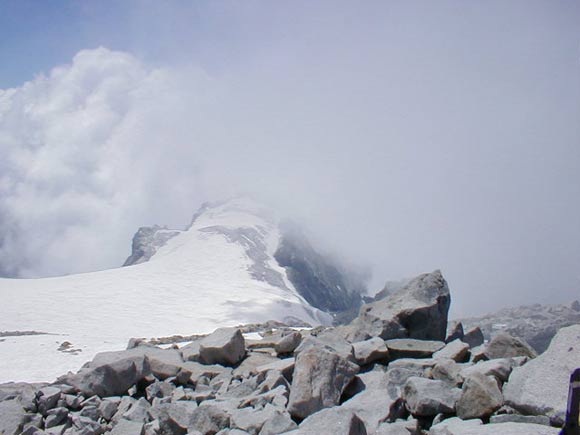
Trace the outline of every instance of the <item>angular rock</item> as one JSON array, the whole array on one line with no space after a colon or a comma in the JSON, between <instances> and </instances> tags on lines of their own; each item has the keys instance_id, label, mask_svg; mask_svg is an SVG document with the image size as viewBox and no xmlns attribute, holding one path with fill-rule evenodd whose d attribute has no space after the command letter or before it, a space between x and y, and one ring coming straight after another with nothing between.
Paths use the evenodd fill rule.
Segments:
<instances>
[{"instance_id":1,"label":"angular rock","mask_svg":"<svg viewBox=\"0 0 580 435\"><path fill-rule=\"evenodd\" d=\"M151 401L155 397L162 398L171 396L175 388L176 387L167 382L162 382L156 381L148 386L145 391L146 391L147 400Z\"/></svg>"},{"instance_id":2,"label":"angular rock","mask_svg":"<svg viewBox=\"0 0 580 435\"><path fill-rule=\"evenodd\" d=\"M340 407L332 407L313 414L307 418L300 424L298 429L288 433L288 435L316 435L321 434L344 435L367 435L367 430L362 420L351 410Z\"/></svg>"},{"instance_id":3,"label":"angular rock","mask_svg":"<svg viewBox=\"0 0 580 435\"><path fill-rule=\"evenodd\" d=\"M201 340L199 349L201 362L205 364L219 364L229 366L233 366L242 360L245 355L245 340L240 330L235 328L219 328L211 334L205 337Z\"/></svg>"},{"instance_id":4,"label":"angular rock","mask_svg":"<svg viewBox=\"0 0 580 435\"><path fill-rule=\"evenodd\" d=\"M195 429L205 435L215 434L221 430L230 427L230 418L223 408L214 403L209 403L205 402L192 412L189 424L190 428Z\"/></svg>"},{"instance_id":5,"label":"angular rock","mask_svg":"<svg viewBox=\"0 0 580 435\"><path fill-rule=\"evenodd\" d=\"M184 361L189 361L198 362L200 358L200 346L201 340L196 340L180 348L179 350L181 354Z\"/></svg>"},{"instance_id":6,"label":"angular rock","mask_svg":"<svg viewBox=\"0 0 580 435\"><path fill-rule=\"evenodd\" d=\"M476 326L467 330L464 334L462 341L466 342L472 349L483 344L485 340L484 335L480 328Z\"/></svg>"},{"instance_id":7,"label":"angular rock","mask_svg":"<svg viewBox=\"0 0 580 435\"><path fill-rule=\"evenodd\" d=\"M129 410L123 414L123 419L129 420L134 422L147 423L149 420L148 416L151 406L148 401L144 398L140 398L135 404L133 404Z\"/></svg>"},{"instance_id":8,"label":"angular rock","mask_svg":"<svg viewBox=\"0 0 580 435\"><path fill-rule=\"evenodd\" d=\"M500 359L496 359L478 362L477 364L466 367L461 370L461 375L465 378L474 373L479 373L486 376L493 376L501 382L506 382L512 370L514 363L512 359L502 358Z\"/></svg>"},{"instance_id":9,"label":"angular rock","mask_svg":"<svg viewBox=\"0 0 580 435\"><path fill-rule=\"evenodd\" d=\"M442 349L445 345L445 343L441 341L420 340L412 339L392 339L390 340L386 340L386 345L389 351L390 359L394 360L402 358L429 358L436 352Z\"/></svg>"},{"instance_id":10,"label":"angular rock","mask_svg":"<svg viewBox=\"0 0 580 435\"><path fill-rule=\"evenodd\" d=\"M388 362L389 358L389 352L384 341L380 338L374 337L366 341L357 342L352 344L353 352L355 360L359 365L366 365L375 362Z\"/></svg>"},{"instance_id":11,"label":"angular rock","mask_svg":"<svg viewBox=\"0 0 580 435\"><path fill-rule=\"evenodd\" d=\"M291 354L300 344L302 340L302 335L298 332L292 332L282 337L275 345L274 348L277 354L280 355Z\"/></svg>"},{"instance_id":12,"label":"angular rock","mask_svg":"<svg viewBox=\"0 0 580 435\"><path fill-rule=\"evenodd\" d=\"M488 359L506 358L522 356L530 358L535 358L537 354L529 345L522 340L504 333L501 333L492 338L490 342L486 346L484 351Z\"/></svg>"},{"instance_id":13,"label":"angular rock","mask_svg":"<svg viewBox=\"0 0 580 435\"><path fill-rule=\"evenodd\" d=\"M389 384L390 377L381 369L376 369L371 371L357 375L355 379L349 386L347 391L352 391L352 396L342 403L341 407L352 410L365 424L366 428L369 433L374 433L380 423L389 417L391 407L398 396L386 394ZM344 392L342 400L344 400L347 393L348 392Z\"/></svg>"},{"instance_id":14,"label":"angular rock","mask_svg":"<svg viewBox=\"0 0 580 435\"><path fill-rule=\"evenodd\" d=\"M41 414L45 416L49 410L57 406L57 404L61 396L61 390L55 387L45 387L40 389L38 395L38 410Z\"/></svg>"},{"instance_id":15,"label":"angular rock","mask_svg":"<svg viewBox=\"0 0 580 435\"><path fill-rule=\"evenodd\" d=\"M117 411L119 403L119 401L106 399L101 402L98 408L99 414L101 417L107 421L110 421L114 415Z\"/></svg>"},{"instance_id":16,"label":"angular rock","mask_svg":"<svg viewBox=\"0 0 580 435\"><path fill-rule=\"evenodd\" d=\"M445 341L447 343L449 343L457 339L462 340L463 340L464 336L464 330L462 322L461 322L456 321L449 324L448 323L447 335Z\"/></svg>"},{"instance_id":17,"label":"angular rock","mask_svg":"<svg viewBox=\"0 0 580 435\"><path fill-rule=\"evenodd\" d=\"M358 372L358 366L326 348L318 348L314 347L301 352L297 357L293 377L291 392L288 407L290 414L298 418L305 418L321 409L337 405L344 390Z\"/></svg>"},{"instance_id":18,"label":"angular rock","mask_svg":"<svg viewBox=\"0 0 580 435\"><path fill-rule=\"evenodd\" d=\"M507 404L524 414L533 415L546 415L550 417L566 412L570 374L577 368L580 360L580 324L560 329L548 349L541 355L522 366L514 368L507 382L504 386L504 396Z\"/></svg>"},{"instance_id":19,"label":"angular rock","mask_svg":"<svg viewBox=\"0 0 580 435\"><path fill-rule=\"evenodd\" d=\"M279 411L279 412L267 420L266 420L259 433L259 435L275 435L284 433L288 432L297 428L297 424L292 420L290 414L286 412Z\"/></svg>"},{"instance_id":20,"label":"angular rock","mask_svg":"<svg viewBox=\"0 0 580 435\"><path fill-rule=\"evenodd\" d=\"M287 358L282 360L262 365L256 368L256 374L266 373L271 370L275 370L281 372L288 382L292 382L292 375L294 370L295 364L295 358Z\"/></svg>"},{"instance_id":21,"label":"angular rock","mask_svg":"<svg viewBox=\"0 0 580 435\"><path fill-rule=\"evenodd\" d=\"M431 377L436 380L440 380L448 383L453 386L458 386L463 383L464 378L461 374L461 366L452 359L439 359L436 364L431 370Z\"/></svg>"},{"instance_id":22,"label":"angular rock","mask_svg":"<svg viewBox=\"0 0 580 435\"><path fill-rule=\"evenodd\" d=\"M461 394L461 390L450 386L445 382L416 377L412 377L406 383L403 389L402 397L405 401L409 410L413 416L425 417L434 416L440 413L449 414L454 413L456 403Z\"/></svg>"},{"instance_id":23,"label":"angular rock","mask_svg":"<svg viewBox=\"0 0 580 435\"><path fill-rule=\"evenodd\" d=\"M352 344L346 340L335 330L327 330L315 336L309 336L303 339L300 345L295 349L294 354L295 356L308 349L315 347L317 348L322 347L326 347L343 358L348 360L354 362L354 358Z\"/></svg>"},{"instance_id":24,"label":"angular rock","mask_svg":"<svg viewBox=\"0 0 580 435\"><path fill-rule=\"evenodd\" d=\"M102 397L121 395L126 393L129 389L151 373L149 362L147 357L141 355L124 357L121 352L107 352L108 355L98 354L93 361L85 365L77 374L69 375L65 377L66 382L74 387L82 393L88 396L96 395ZM142 348L136 348L125 352L129 352Z\"/></svg>"},{"instance_id":25,"label":"angular rock","mask_svg":"<svg viewBox=\"0 0 580 435\"><path fill-rule=\"evenodd\" d=\"M141 435L143 428L144 424L141 422L131 421L123 419L119 421L119 423L115 425L110 433L112 435Z\"/></svg>"},{"instance_id":26,"label":"angular rock","mask_svg":"<svg viewBox=\"0 0 580 435\"><path fill-rule=\"evenodd\" d=\"M465 343L458 339L449 342L441 349L437 351L433 354L433 359L447 358L451 359L457 362L463 362L469 359L469 345Z\"/></svg>"},{"instance_id":27,"label":"angular rock","mask_svg":"<svg viewBox=\"0 0 580 435\"><path fill-rule=\"evenodd\" d=\"M256 352L249 352L245 359L233 370L232 375L235 378L242 378L247 377L251 375L256 375L258 367L273 363L280 361L280 359L267 354Z\"/></svg>"},{"instance_id":28,"label":"angular rock","mask_svg":"<svg viewBox=\"0 0 580 435\"><path fill-rule=\"evenodd\" d=\"M402 338L407 337L416 339L445 341L446 336L447 322L450 299L449 289L439 270L430 273L421 275L412 280L402 289L384 299L363 306L358 317L348 326L347 339L354 341L360 341L372 337L379 337L383 339Z\"/></svg>"},{"instance_id":29,"label":"angular rock","mask_svg":"<svg viewBox=\"0 0 580 435\"><path fill-rule=\"evenodd\" d=\"M495 379L476 372L464 380L461 396L458 401L456 407L457 416L464 420L476 418L485 418L489 416L503 405L503 397L501 392Z\"/></svg>"},{"instance_id":30,"label":"angular rock","mask_svg":"<svg viewBox=\"0 0 580 435\"><path fill-rule=\"evenodd\" d=\"M57 426L63 424L66 420L68 416L69 412L67 408L63 407L57 407L59 408L54 408L48 411L45 420L45 428L49 428Z\"/></svg>"}]
</instances>

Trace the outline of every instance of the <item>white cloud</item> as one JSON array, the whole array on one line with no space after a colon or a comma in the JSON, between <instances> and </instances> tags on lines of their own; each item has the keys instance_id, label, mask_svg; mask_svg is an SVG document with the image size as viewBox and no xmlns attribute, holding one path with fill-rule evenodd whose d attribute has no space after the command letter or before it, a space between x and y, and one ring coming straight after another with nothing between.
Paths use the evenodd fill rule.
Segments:
<instances>
[{"instance_id":1,"label":"white cloud","mask_svg":"<svg viewBox=\"0 0 580 435\"><path fill-rule=\"evenodd\" d=\"M78 52L71 64L53 69L48 75L38 77L19 88L0 92L0 235L0 266L4 272L26 276L40 276L92 270L119 265L128 253L128 238L140 224L151 223L155 219L169 222L182 211L172 196L178 195L190 213L193 201L183 201L184 197L194 198L196 188L194 171L184 169L178 158L172 158L175 144L172 140L175 131L174 119L180 113L174 101L183 95L177 86L178 78L169 70L148 68L131 55L100 48ZM175 184L188 185L176 193L173 189ZM197 80L204 81L203 74L198 73Z\"/></svg>"}]
</instances>

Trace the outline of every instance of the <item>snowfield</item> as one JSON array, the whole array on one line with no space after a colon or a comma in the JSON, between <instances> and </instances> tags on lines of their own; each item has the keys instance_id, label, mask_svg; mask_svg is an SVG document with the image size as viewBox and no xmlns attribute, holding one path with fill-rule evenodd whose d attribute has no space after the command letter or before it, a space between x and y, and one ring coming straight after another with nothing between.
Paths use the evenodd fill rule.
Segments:
<instances>
[{"instance_id":1,"label":"snowfield","mask_svg":"<svg viewBox=\"0 0 580 435\"><path fill-rule=\"evenodd\" d=\"M148 262L122 268L61 277L37 279L0 279L0 331L40 331L51 335L40 335L0 337L0 382L15 381L52 381L58 376L78 369L98 352L124 349L132 336L147 338L210 332L219 327L295 317L314 325L330 323L330 316L312 307L301 297L273 258L280 239L277 220L264 208L246 199L238 199L204 209L188 230L179 233L158 250ZM65 340L81 352L68 353L57 349Z\"/></svg>"}]
</instances>

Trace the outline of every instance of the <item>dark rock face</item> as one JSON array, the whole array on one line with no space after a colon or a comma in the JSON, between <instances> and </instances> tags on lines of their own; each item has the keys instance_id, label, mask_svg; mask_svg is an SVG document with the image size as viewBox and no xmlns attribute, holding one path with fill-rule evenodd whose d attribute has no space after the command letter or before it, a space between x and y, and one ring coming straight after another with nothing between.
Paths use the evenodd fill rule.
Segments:
<instances>
[{"instance_id":1,"label":"dark rock face","mask_svg":"<svg viewBox=\"0 0 580 435\"><path fill-rule=\"evenodd\" d=\"M303 234L294 226L287 225L283 228L281 242L274 256L279 265L285 268L288 277L299 293L313 306L327 312L341 312L350 311L355 315L362 303L361 293L365 290L365 278L364 274L348 271L344 267L315 251Z\"/></svg>"},{"instance_id":2,"label":"dark rock face","mask_svg":"<svg viewBox=\"0 0 580 435\"><path fill-rule=\"evenodd\" d=\"M448 285L439 270L430 273L421 275L411 281L401 290L381 300L363 306L358 317L348 326L347 338L358 341L374 336L378 336L384 339L401 338L412 338L422 340L429 340L444 341L446 337L447 322L450 303L450 295Z\"/></svg>"},{"instance_id":3,"label":"dark rock face","mask_svg":"<svg viewBox=\"0 0 580 435\"><path fill-rule=\"evenodd\" d=\"M150 227L141 227L134 236L132 242L132 252L123 265L124 266L128 266L141 263L146 262L156 253L158 249L166 244L168 240L169 240L180 233L180 231L171 231L157 225Z\"/></svg>"}]
</instances>

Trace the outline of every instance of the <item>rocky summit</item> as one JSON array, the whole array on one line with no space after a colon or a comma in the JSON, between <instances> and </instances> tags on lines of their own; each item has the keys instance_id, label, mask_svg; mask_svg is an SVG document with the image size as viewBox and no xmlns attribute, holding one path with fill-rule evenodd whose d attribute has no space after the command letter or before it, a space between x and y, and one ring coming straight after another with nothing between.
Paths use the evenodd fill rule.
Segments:
<instances>
[{"instance_id":1,"label":"rocky summit","mask_svg":"<svg viewBox=\"0 0 580 435\"><path fill-rule=\"evenodd\" d=\"M556 435L564 422L569 375L579 360L580 326L570 326L559 330L546 352L539 356L525 341L504 333L484 344L465 342L474 338L455 326L445 335L450 298L449 288L440 271L418 277L383 299L361 307L360 313L349 325L338 327L296 328L277 322L219 329L209 335L192 337L187 344L154 345L145 340L131 340L126 351L99 353L76 373L68 373L50 384L9 383L0 385L0 434L5 435L201 435L267 435L282 434L305 435L483 435L487 434Z\"/></svg>"}]
</instances>

